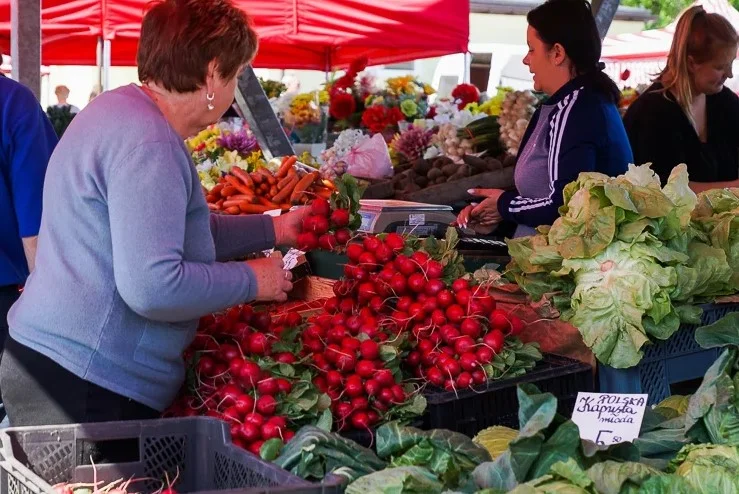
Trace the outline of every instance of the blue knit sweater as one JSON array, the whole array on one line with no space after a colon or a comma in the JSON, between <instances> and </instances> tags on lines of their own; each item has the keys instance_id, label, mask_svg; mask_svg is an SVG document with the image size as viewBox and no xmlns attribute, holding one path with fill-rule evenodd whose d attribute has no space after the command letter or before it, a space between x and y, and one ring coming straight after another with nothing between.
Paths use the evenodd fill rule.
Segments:
<instances>
[{"instance_id":1,"label":"blue knit sweater","mask_svg":"<svg viewBox=\"0 0 739 494\"><path fill-rule=\"evenodd\" d=\"M74 119L50 159L45 185L36 266L18 303L10 310L9 321L11 338L51 358L81 378L161 411L170 404L184 379L183 351L192 341L199 316L253 299L257 293L253 270L244 262L223 262L274 245L274 228L270 217L226 217L210 215L195 168L182 141L152 101L135 85L102 94Z\"/></svg>"}]
</instances>

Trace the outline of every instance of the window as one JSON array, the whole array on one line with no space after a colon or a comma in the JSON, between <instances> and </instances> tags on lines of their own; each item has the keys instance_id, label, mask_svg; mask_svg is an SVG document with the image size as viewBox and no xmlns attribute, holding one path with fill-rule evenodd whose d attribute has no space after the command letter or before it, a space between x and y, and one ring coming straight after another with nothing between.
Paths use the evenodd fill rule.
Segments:
<instances>
[{"instance_id":1,"label":"window","mask_svg":"<svg viewBox=\"0 0 739 494\"><path fill-rule=\"evenodd\" d=\"M386 70L410 71L413 71L415 67L415 61L409 61L411 62L406 62L394 64L386 65L383 68Z\"/></svg>"}]
</instances>

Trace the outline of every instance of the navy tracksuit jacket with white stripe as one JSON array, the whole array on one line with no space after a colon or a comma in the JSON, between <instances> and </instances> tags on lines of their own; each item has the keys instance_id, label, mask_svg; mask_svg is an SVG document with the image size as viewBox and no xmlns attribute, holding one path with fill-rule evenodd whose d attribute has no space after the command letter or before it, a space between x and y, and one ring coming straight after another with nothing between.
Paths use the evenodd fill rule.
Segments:
<instances>
[{"instance_id":1,"label":"navy tracksuit jacket with white stripe","mask_svg":"<svg viewBox=\"0 0 739 494\"><path fill-rule=\"evenodd\" d=\"M498 210L504 219L528 226L551 225L559 215L558 209L563 203L563 188L569 183L575 180L581 172L598 172L614 177L625 172L633 159L629 141L617 107L598 91L591 87L585 78L579 77L570 81L544 103L544 114L548 115L548 125L539 132L539 142L529 142L543 108L537 109L525 132L519 151L519 167L522 154L542 161L546 159L547 163L537 163L536 169L547 170L547 177L542 173L537 177L528 176L527 181L532 179L546 181L548 186L535 188L546 192L537 197L525 196L517 191L505 191L498 200ZM539 147L545 152L532 152L534 148L526 150L527 144ZM518 190L523 188L521 184L517 183Z\"/></svg>"}]
</instances>

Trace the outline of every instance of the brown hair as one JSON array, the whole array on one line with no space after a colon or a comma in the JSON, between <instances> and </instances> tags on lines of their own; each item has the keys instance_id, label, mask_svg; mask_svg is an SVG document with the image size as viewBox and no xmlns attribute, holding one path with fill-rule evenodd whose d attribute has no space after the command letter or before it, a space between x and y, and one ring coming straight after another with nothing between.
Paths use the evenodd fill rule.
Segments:
<instances>
[{"instance_id":1,"label":"brown hair","mask_svg":"<svg viewBox=\"0 0 739 494\"><path fill-rule=\"evenodd\" d=\"M719 14L707 13L702 6L695 6L686 10L678 21L665 68L657 78L663 84L665 93L671 90L678 103L692 122L693 118L690 105L694 96L688 66L688 60L691 56L696 63L704 63L712 60L724 50L732 49L736 50L739 39L736 31L729 21Z\"/></svg>"},{"instance_id":2,"label":"brown hair","mask_svg":"<svg viewBox=\"0 0 739 494\"><path fill-rule=\"evenodd\" d=\"M247 14L234 6L230 0L159 0L148 10L143 19L137 57L139 79L142 83L151 82L161 85L165 90L183 93L193 92L205 84L209 62L215 60L220 77L227 80L236 76L239 68L251 61L256 53L258 42L256 33L251 26Z\"/></svg>"}]
</instances>

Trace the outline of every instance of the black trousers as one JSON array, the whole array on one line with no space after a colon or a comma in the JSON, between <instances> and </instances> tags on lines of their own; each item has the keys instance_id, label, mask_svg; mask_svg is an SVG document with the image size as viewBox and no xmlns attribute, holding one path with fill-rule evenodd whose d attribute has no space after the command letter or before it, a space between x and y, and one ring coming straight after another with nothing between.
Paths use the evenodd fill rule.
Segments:
<instances>
[{"instance_id":1,"label":"black trousers","mask_svg":"<svg viewBox=\"0 0 739 494\"><path fill-rule=\"evenodd\" d=\"M11 427L154 419L160 417L160 412L80 378L45 356L17 342L11 338L7 338L4 355L0 364L0 386ZM85 458L91 456L96 463L123 462L138 458L138 443L134 441L92 446Z\"/></svg>"},{"instance_id":2,"label":"black trousers","mask_svg":"<svg viewBox=\"0 0 739 494\"><path fill-rule=\"evenodd\" d=\"M13 304L17 301L20 295L19 288L17 285L9 285L5 286L0 286L0 357L2 354L2 350L9 331L8 323L7 319L8 313ZM4 419L6 413L2 403L2 395L0 389L0 420Z\"/></svg>"}]
</instances>

